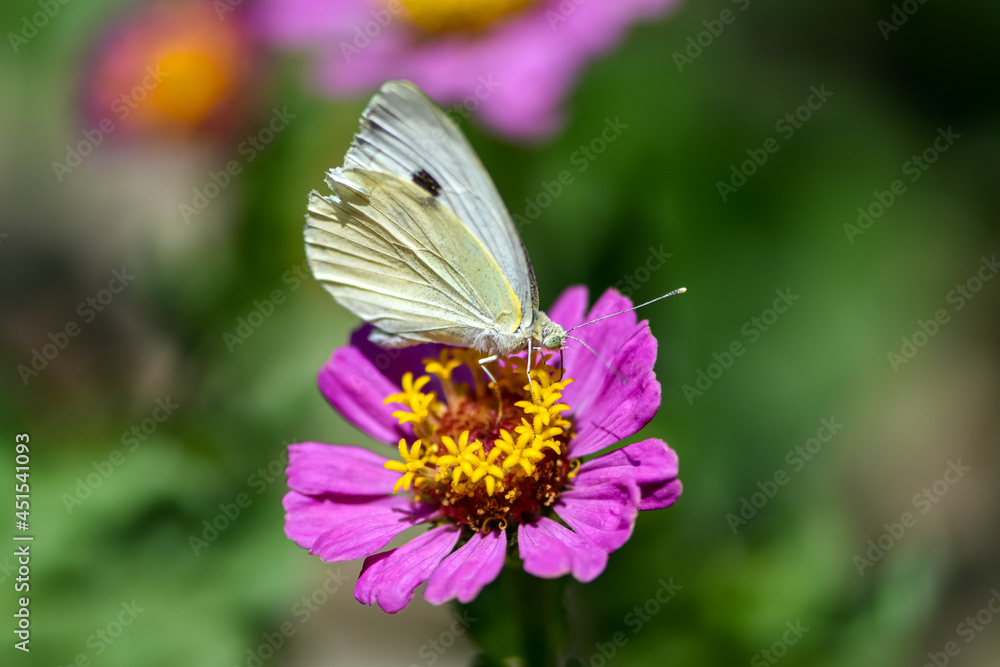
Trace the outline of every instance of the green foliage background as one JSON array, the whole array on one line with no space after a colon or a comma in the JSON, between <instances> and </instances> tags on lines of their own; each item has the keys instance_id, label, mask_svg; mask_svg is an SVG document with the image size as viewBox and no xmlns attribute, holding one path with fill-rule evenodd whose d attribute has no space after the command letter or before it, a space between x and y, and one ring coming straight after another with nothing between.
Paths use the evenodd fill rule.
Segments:
<instances>
[{"instance_id":1,"label":"green foliage background","mask_svg":"<svg viewBox=\"0 0 1000 667\"><path fill-rule=\"evenodd\" d=\"M643 311L660 343L657 372L664 389L662 409L642 435L664 437L679 453L685 492L675 508L641 516L633 540L612 556L606 573L590 585L568 584L571 664L600 665L600 647L622 630L627 640L608 664L751 665L797 620L810 629L780 660L786 666L918 665L953 640L962 650L954 665L993 665L1000 646L1000 625L986 626L967 644L955 627L983 607L1000 582L997 475L1000 281L991 281L959 312L945 297L1000 249L997 173L1000 8L990 1L927 2L886 41L876 25L892 11L891 3L863 0L753 3L681 72L672 56L732 2L687 2L665 20L636 27L620 49L586 69L567 104L569 122L557 137L530 147L509 144L470 122L465 128L514 214L567 168L575 179L523 232L547 305L568 285L587 284L592 296L636 273L654 248L672 256L631 294L639 302L684 285L690 292ZM323 100L306 89L303 59L285 56L269 62L250 128L262 126L274 107L287 106L297 117L206 211L186 225L176 209L234 151L225 149L185 173L165 149L115 157L111 147L59 184L49 166L79 134L78 85L89 47L123 2L72 2L18 55L0 48L0 185L2 189L0 423L3 507L12 506L13 434L30 432L32 448L32 653L24 656L5 639L3 664L68 665L82 652L97 665L246 665L247 655L334 571L346 577L339 591L266 664L430 664L420 648L448 627L448 615L419 602L392 619L352 602L350 588L361 563L327 566L293 545L282 533L284 479L260 477L291 441L368 442L328 407L315 387L315 373L356 322L311 281L294 288L286 273L304 260L301 233L306 195L342 157L366 99ZM16 369L124 264L136 277L133 284L26 388ZM962 136L867 231L850 242L844 228L898 177L904 164L948 126ZM232 354L222 337L276 288L288 299ZM243 492L252 500L228 529L195 556L188 538ZM780 149L724 202L716 184L771 136ZM857 557L907 510L918 519L886 556L858 575ZM735 535L727 517L781 469L790 481ZM887 357L942 307L951 317L912 360L893 369ZM141 447L129 452L120 438L167 396L180 406ZM146 610L99 656L87 640L133 599ZM117 448L125 460L82 504L68 509L63 498ZM812 85L834 94L791 138L781 138L774 124L807 100ZM972 469L926 512L916 509L912 499L959 459ZM794 472L785 455L815 435L825 417L844 426L803 469ZM691 401L683 390L738 340L747 351ZM582 173L571 156L599 135L608 118L628 126ZM771 305L779 288L801 297L753 342L743 329ZM628 615L655 596L662 578L683 588L635 632ZM20 0L0 8L4 32L36 7ZM11 625L13 575L7 565L0 574L7 625ZM509 629L499 624L472 629L493 643ZM440 664L470 654L467 642L442 656Z\"/></svg>"}]
</instances>

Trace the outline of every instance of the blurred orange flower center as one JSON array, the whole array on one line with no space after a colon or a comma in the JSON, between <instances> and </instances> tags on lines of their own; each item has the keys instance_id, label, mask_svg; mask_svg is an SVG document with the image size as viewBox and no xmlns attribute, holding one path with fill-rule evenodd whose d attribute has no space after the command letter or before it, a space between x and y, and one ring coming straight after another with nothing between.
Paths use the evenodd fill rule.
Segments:
<instances>
[{"instance_id":1,"label":"blurred orange flower center","mask_svg":"<svg viewBox=\"0 0 1000 667\"><path fill-rule=\"evenodd\" d=\"M169 54L160 61L161 66L166 78L154 91L153 100L159 110L182 122L194 123L202 119L227 91L230 81L224 64L219 62L209 54L190 51Z\"/></svg>"},{"instance_id":2,"label":"blurred orange flower center","mask_svg":"<svg viewBox=\"0 0 1000 667\"><path fill-rule=\"evenodd\" d=\"M534 0L401 0L407 15L413 22L425 30L438 32L457 31L473 31L485 28L503 17L516 12L531 4Z\"/></svg>"}]
</instances>

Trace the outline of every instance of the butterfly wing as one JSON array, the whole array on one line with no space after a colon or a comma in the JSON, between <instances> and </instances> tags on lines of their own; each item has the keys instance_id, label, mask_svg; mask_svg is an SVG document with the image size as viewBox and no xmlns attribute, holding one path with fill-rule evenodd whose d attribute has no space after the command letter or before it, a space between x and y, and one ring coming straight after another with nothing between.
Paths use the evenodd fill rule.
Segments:
<instances>
[{"instance_id":1,"label":"butterfly wing","mask_svg":"<svg viewBox=\"0 0 1000 667\"><path fill-rule=\"evenodd\" d=\"M307 255L314 274L341 304L378 328L377 342L386 346L400 346L421 342L435 342L490 350L492 342L514 334L522 320L521 304L503 272L484 245L437 198L418 185L383 173L359 169L334 169L326 180L335 195L327 197L311 192L305 233Z\"/></svg>"},{"instance_id":2,"label":"butterfly wing","mask_svg":"<svg viewBox=\"0 0 1000 667\"><path fill-rule=\"evenodd\" d=\"M345 158L345 169L357 168L392 175L403 181L414 182L435 195L442 206L447 209L482 243L506 277L522 306L525 328L530 324L534 308L538 307L537 285L530 259L512 219L488 173L455 123L416 87L405 81L389 81L373 98L362 115L361 126Z\"/></svg>"}]
</instances>

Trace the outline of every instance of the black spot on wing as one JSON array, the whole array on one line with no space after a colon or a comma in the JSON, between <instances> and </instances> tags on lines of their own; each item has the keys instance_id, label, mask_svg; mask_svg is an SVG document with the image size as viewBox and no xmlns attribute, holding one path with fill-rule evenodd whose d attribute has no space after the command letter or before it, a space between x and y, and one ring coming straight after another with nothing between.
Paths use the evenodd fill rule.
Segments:
<instances>
[{"instance_id":1,"label":"black spot on wing","mask_svg":"<svg viewBox=\"0 0 1000 667\"><path fill-rule=\"evenodd\" d=\"M440 184L425 170L421 170L413 174L412 178L413 182L435 197L439 195L441 188Z\"/></svg>"}]
</instances>

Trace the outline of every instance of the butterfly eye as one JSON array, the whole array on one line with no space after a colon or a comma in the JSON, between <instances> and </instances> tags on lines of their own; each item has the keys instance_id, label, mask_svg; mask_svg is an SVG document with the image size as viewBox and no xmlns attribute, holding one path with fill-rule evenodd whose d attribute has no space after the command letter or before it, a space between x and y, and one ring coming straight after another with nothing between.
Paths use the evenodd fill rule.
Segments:
<instances>
[{"instance_id":1,"label":"butterfly eye","mask_svg":"<svg viewBox=\"0 0 1000 667\"><path fill-rule=\"evenodd\" d=\"M557 334L552 334L543 339L543 346L547 349L553 350L561 348L564 341L563 337Z\"/></svg>"}]
</instances>

